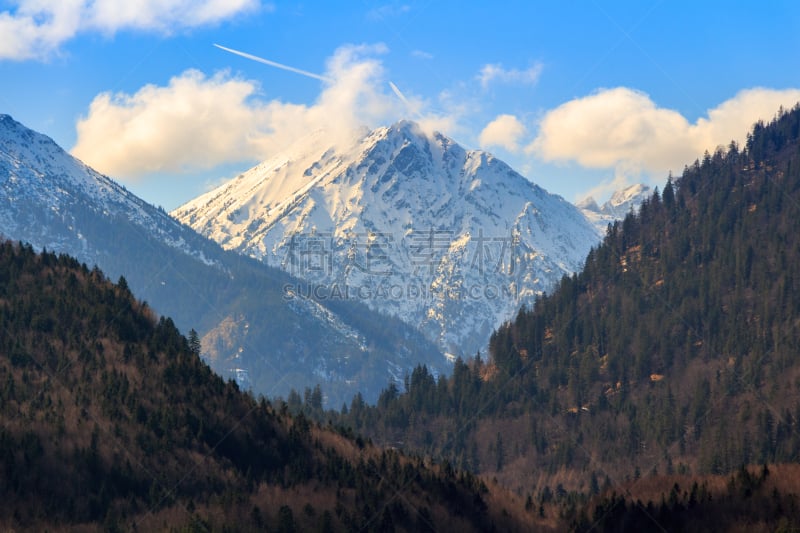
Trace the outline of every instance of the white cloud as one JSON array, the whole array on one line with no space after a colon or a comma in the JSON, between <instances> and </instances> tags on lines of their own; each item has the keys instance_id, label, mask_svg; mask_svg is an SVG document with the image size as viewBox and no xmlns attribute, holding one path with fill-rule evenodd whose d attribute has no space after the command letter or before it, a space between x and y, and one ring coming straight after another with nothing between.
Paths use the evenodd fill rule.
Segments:
<instances>
[{"instance_id":1,"label":"white cloud","mask_svg":"<svg viewBox=\"0 0 800 533\"><path fill-rule=\"evenodd\" d=\"M87 18L87 28L93 28L112 33L122 29L135 29L168 31L172 28L187 28L216 23L243 12L255 9L260 3L256 0L138 0L134 2L121 2L117 0L95 0L84 7Z\"/></svg>"},{"instance_id":2,"label":"white cloud","mask_svg":"<svg viewBox=\"0 0 800 533\"><path fill-rule=\"evenodd\" d=\"M72 153L90 165L107 174L130 177L152 172L206 169L226 161L252 157L258 150L263 131L259 126L269 109L249 101L258 88L250 81L234 79L222 72L208 79L200 71L190 70L171 79L167 87L147 85L132 95L103 93L97 96L90 105L88 115L76 124L78 139Z\"/></svg>"},{"instance_id":3,"label":"white cloud","mask_svg":"<svg viewBox=\"0 0 800 533\"><path fill-rule=\"evenodd\" d=\"M458 94L446 89L441 91L433 102L415 97L410 98L415 107L415 113L411 116L421 127L426 133L440 132L451 137L456 137L461 135L472 137L475 132L466 124L468 117L473 116L481 110L481 104L479 100L466 97L462 94Z\"/></svg>"},{"instance_id":4,"label":"white cloud","mask_svg":"<svg viewBox=\"0 0 800 533\"><path fill-rule=\"evenodd\" d=\"M77 124L78 139L73 154L99 170L116 178L135 179L154 173L207 170L226 163L251 162L267 158L312 132L322 131L323 138L332 144L348 139L353 131L363 126L372 127L402 118L407 112L406 105L389 90L382 64L375 56L385 52L385 46L343 46L328 60L325 77L330 78L313 104L303 105L275 100L265 101L258 98L259 87L256 82L231 77L227 72L208 77L192 69L172 79L167 86L145 86L132 95L103 93L94 98L86 115ZM407 95L408 104L418 112L416 118L426 130L453 128L456 116L425 113L426 102L412 95Z\"/></svg>"},{"instance_id":5,"label":"white cloud","mask_svg":"<svg viewBox=\"0 0 800 533\"><path fill-rule=\"evenodd\" d=\"M75 35L81 24L82 1L69 0L47 4L33 0L22 0L15 12L4 11L0 13L0 59L24 60L46 56L58 48L61 44Z\"/></svg>"},{"instance_id":6,"label":"white cloud","mask_svg":"<svg viewBox=\"0 0 800 533\"><path fill-rule=\"evenodd\" d=\"M380 21L400 16L410 12L411 6L406 4L390 3L373 8L367 12L366 16L369 20Z\"/></svg>"},{"instance_id":7,"label":"white cloud","mask_svg":"<svg viewBox=\"0 0 800 533\"><path fill-rule=\"evenodd\" d=\"M499 82L502 83L512 83L533 85L537 83L541 74L543 67L542 63L536 63L526 70L512 69L506 69L500 64L487 64L482 67L477 77L481 85L486 90L491 83Z\"/></svg>"},{"instance_id":8,"label":"white cloud","mask_svg":"<svg viewBox=\"0 0 800 533\"><path fill-rule=\"evenodd\" d=\"M793 108L800 100L800 89L794 89L776 90L764 88L755 88L741 91L733 98L708 111L708 118L700 118L695 127L696 142L712 149L719 144L727 145L730 140L735 140L742 145L746 140L746 135L757 120L769 121L774 117L781 106L787 110Z\"/></svg>"},{"instance_id":9,"label":"white cloud","mask_svg":"<svg viewBox=\"0 0 800 533\"><path fill-rule=\"evenodd\" d=\"M669 170L677 171L701 156L705 150L712 151L719 145L727 146L732 139L742 144L754 122L760 119L767 121L773 117L780 106L791 109L800 99L800 89L776 90L757 88L745 90L707 112L707 116L691 123L676 110L658 107L646 94L624 87L597 91L589 96L570 101L546 113L541 121L536 139L527 147L527 151L549 162L562 162L573 161L585 167L615 169L615 184L620 184L624 175L633 180L644 174L656 175L660 182Z\"/></svg>"},{"instance_id":10,"label":"white cloud","mask_svg":"<svg viewBox=\"0 0 800 533\"><path fill-rule=\"evenodd\" d=\"M519 150L519 144L520 140L526 133L526 128L518 118L512 115L506 114L502 114L497 117L486 126L481 132L479 136L479 143L482 148L487 148L493 146L501 147L511 152L515 152Z\"/></svg>"},{"instance_id":11,"label":"white cloud","mask_svg":"<svg viewBox=\"0 0 800 533\"><path fill-rule=\"evenodd\" d=\"M239 14L257 9L260 5L260 0L147 0L131 1L109 0L17 0L11 3L15 8L0 12L0 59L15 60L44 59L57 52L64 43L83 32L99 32L109 35L127 29L166 32L217 23Z\"/></svg>"},{"instance_id":12,"label":"white cloud","mask_svg":"<svg viewBox=\"0 0 800 533\"><path fill-rule=\"evenodd\" d=\"M412 57L425 60L431 60L435 57L430 53L422 50L416 49L411 52Z\"/></svg>"}]
</instances>

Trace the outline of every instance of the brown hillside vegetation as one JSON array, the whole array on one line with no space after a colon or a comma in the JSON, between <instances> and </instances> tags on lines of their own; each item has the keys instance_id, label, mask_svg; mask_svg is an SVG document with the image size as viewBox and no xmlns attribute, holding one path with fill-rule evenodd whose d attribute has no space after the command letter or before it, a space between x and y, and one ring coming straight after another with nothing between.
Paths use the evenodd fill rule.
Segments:
<instances>
[{"instance_id":1,"label":"brown hillside vegetation","mask_svg":"<svg viewBox=\"0 0 800 533\"><path fill-rule=\"evenodd\" d=\"M320 428L302 416L291 417L285 409L242 393L233 382L225 383L199 359L197 335L181 336L168 318L158 319L129 293L124 279L113 285L97 269L90 270L67 257L35 253L30 247L0 242L0 468L3 482L0 486L0 529L18 531L71 530L296 531L413 531L455 529L462 531L517 531L530 529L532 520L518 499L467 474L377 447L346 432Z\"/></svg>"},{"instance_id":2,"label":"brown hillside vegetation","mask_svg":"<svg viewBox=\"0 0 800 533\"><path fill-rule=\"evenodd\" d=\"M579 531L616 532L633 531L675 531L700 532L718 531L759 533L796 531L800 520L800 464L740 468L731 475L713 475L696 478L689 476L656 476L625 483L591 499L570 523L570 528Z\"/></svg>"}]
</instances>

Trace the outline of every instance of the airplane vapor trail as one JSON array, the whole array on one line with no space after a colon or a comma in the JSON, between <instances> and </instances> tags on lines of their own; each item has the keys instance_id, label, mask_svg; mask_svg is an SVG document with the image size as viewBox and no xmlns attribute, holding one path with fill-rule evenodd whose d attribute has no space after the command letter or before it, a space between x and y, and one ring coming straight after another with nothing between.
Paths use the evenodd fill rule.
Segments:
<instances>
[{"instance_id":1,"label":"airplane vapor trail","mask_svg":"<svg viewBox=\"0 0 800 533\"><path fill-rule=\"evenodd\" d=\"M270 66L288 71L308 77L327 82L333 82L331 78L279 63L250 54L222 46L218 44L214 43L214 46L220 49L239 56Z\"/></svg>"},{"instance_id":2,"label":"airplane vapor trail","mask_svg":"<svg viewBox=\"0 0 800 533\"><path fill-rule=\"evenodd\" d=\"M408 111L414 115L419 116L419 112L414 108L405 96L400 90L393 82L389 81L388 83L391 89L394 93L403 103Z\"/></svg>"},{"instance_id":3,"label":"airplane vapor trail","mask_svg":"<svg viewBox=\"0 0 800 533\"><path fill-rule=\"evenodd\" d=\"M392 90L397 97L410 109L411 107L408 101L405 96L393 82L389 81L389 85Z\"/></svg>"}]
</instances>

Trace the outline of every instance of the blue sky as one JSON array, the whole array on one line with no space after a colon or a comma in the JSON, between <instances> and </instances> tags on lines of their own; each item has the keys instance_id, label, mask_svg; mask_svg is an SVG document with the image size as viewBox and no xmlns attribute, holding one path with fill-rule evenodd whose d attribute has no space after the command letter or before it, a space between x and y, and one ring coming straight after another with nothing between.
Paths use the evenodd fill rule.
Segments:
<instances>
[{"instance_id":1,"label":"blue sky","mask_svg":"<svg viewBox=\"0 0 800 533\"><path fill-rule=\"evenodd\" d=\"M350 2L265 2L257 0L173 0L130 2L107 0L55 2L0 0L0 111L49 136L94 167L120 181L152 203L172 209L281 150L312 129L325 128L334 136L361 123L373 127L409 117L451 136L469 148L486 148L544 188L574 201L591 192L601 199L615 188L640 181L662 185L670 169L676 174L705 151L735 139L742 142L752 122L771 118L780 105L790 107L800 99L800 6L794 2L767 3L663 1L611 2ZM323 81L258 63L213 47L215 43L323 76ZM408 105L393 92L390 82L399 88Z\"/></svg>"}]
</instances>

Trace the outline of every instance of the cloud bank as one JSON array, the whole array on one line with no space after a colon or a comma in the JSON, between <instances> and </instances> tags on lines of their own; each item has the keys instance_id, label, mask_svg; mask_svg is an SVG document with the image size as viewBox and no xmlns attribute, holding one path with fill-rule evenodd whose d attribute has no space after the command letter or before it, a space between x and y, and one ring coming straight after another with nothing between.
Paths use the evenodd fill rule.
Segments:
<instances>
[{"instance_id":1,"label":"cloud bank","mask_svg":"<svg viewBox=\"0 0 800 533\"><path fill-rule=\"evenodd\" d=\"M664 179L668 171L680 172L684 166L701 157L704 151L713 152L719 145L726 146L733 140L742 145L754 123L759 120L770 121L780 107L791 108L800 100L800 89L777 90L762 88L754 88L741 91L732 98L707 111L707 115L691 123L678 111L657 106L647 94L623 87L599 91L588 96L571 100L544 114L540 122L537 136L526 148L527 152L547 162L575 162L586 168L606 168L614 170L614 186L625 185L639 178L644 173Z\"/></svg>"},{"instance_id":2,"label":"cloud bank","mask_svg":"<svg viewBox=\"0 0 800 533\"><path fill-rule=\"evenodd\" d=\"M259 0L139 0L135 1L103 0L60 0L54 1L32 0L18 0L9 2L13 7L0 13L0 60L17 60L46 59L58 51L63 44L83 32L96 32L111 35L121 30L134 30L155 31L163 33L217 23L243 13L253 11L262 6Z\"/></svg>"},{"instance_id":3,"label":"cloud bank","mask_svg":"<svg viewBox=\"0 0 800 533\"><path fill-rule=\"evenodd\" d=\"M386 51L380 46L343 46L328 60L325 77L329 78L313 105L302 105L275 100L265 101L258 98L259 86L255 81L239 79L224 71L209 77L196 70L189 70L171 79L166 86L147 85L133 94L103 93L94 98L85 116L76 125L78 140L71 153L98 170L118 178L135 179L151 173L173 172L177 173L211 169L222 164L263 160L312 132L323 131L328 141L334 144L362 126L374 126L404 116L405 104L388 92L382 65L376 56ZM420 116L422 123L442 125L436 118ZM412 105L421 107L423 103L412 96L408 98Z\"/></svg>"},{"instance_id":4,"label":"cloud bank","mask_svg":"<svg viewBox=\"0 0 800 533\"><path fill-rule=\"evenodd\" d=\"M511 152L515 152L519 150L520 146L520 141L526 133L526 128L518 118L509 114L502 114L497 117L484 128L479 135L479 143L482 148L501 147Z\"/></svg>"}]
</instances>

